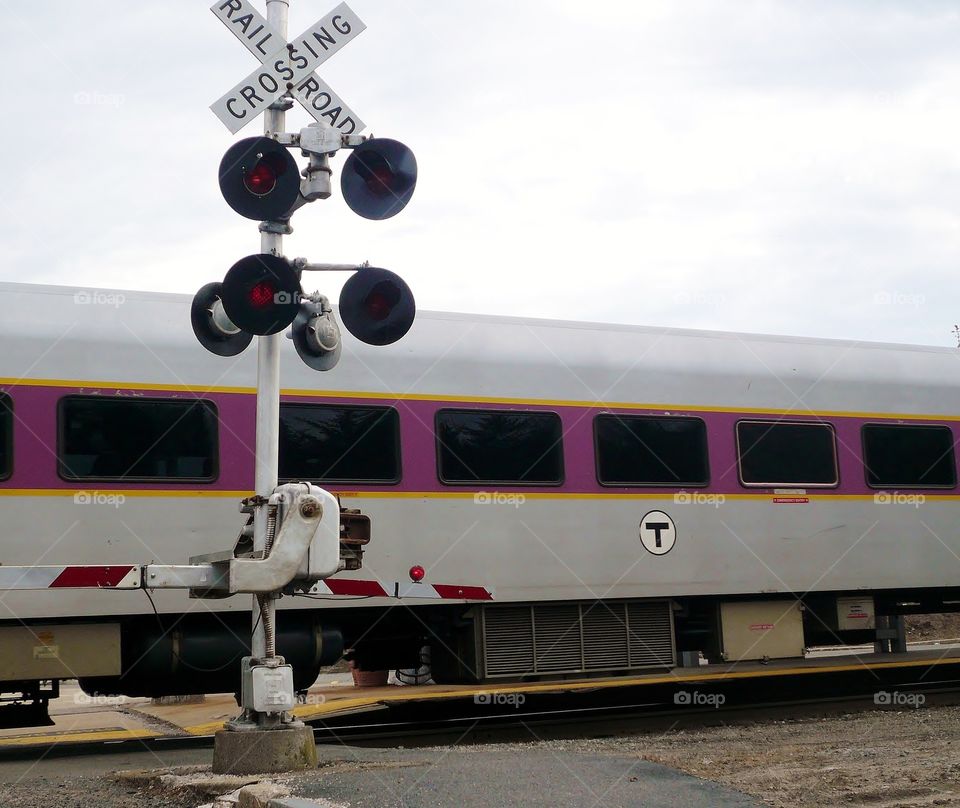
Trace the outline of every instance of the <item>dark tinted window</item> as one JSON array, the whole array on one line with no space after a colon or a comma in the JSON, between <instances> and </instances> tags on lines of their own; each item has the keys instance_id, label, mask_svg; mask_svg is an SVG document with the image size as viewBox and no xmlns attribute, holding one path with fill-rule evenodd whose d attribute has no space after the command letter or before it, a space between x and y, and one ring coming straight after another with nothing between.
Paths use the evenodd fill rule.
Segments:
<instances>
[{"instance_id":1,"label":"dark tinted window","mask_svg":"<svg viewBox=\"0 0 960 808\"><path fill-rule=\"evenodd\" d=\"M660 418L641 416L599 415L595 420L597 474L599 482L608 485L705 485L708 481L706 430L704 422L697 418Z\"/></svg>"},{"instance_id":2,"label":"dark tinted window","mask_svg":"<svg viewBox=\"0 0 960 808\"><path fill-rule=\"evenodd\" d=\"M823 424L805 424L759 421L745 421L737 423L737 438L741 481L746 485L835 485L838 480L834 432L831 426Z\"/></svg>"},{"instance_id":3,"label":"dark tinted window","mask_svg":"<svg viewBox=\"0 0 960 808\"><path fill-rule=\"evenodd\" d=\"M279 474L282 479L316 481L397 482L400 477L399 438L399 419L396 409L384 407L364 407L299 404L282 404L280 415Z\"/></svg>"},{"instance_id":4,"label":"dark tinted window","mask_svg":"<svg viewBox=\"0 0 960 808\"><path fill-rule=\"evenodd\" d=\"M62 476L73 479L106 479L194 481L214 479L217 469L217 414L211 402L149 399L122 399L91 397L68 397L60 401L60 468Z\"/></svg>"},{"instance_id":5,"label":"dark tinted window","mask_svg":"<svg viewBox=\"0 0 960 808\"><path fill-rule=\"evenodd\" d=\"M562 429L560 417L556 413L521 411L462 410L441 410L436 416L440 480L450 483L472 483L557 484L563 481L563 467L561 437Z\"/></svg>"},{"instance_id":6,"label":"dark tinted window","mask_svg":"<svg viewBox=\"0 0 960 808\"><path fill-rule=\"evenodd\" d=\"M953 432L946 426L910 425L865 425L862 432L864 459L868 484L872 486L933 487L953 487L956 481Z\"/></svg>"},{"instance_id":7,"label":"dark tinted window","mask_svg":"<svg viewBox=\"0 0 960 808\"><path fill-rule=\"evenodd\" d=\"M0 393L0 479L6 479L11 475L13 458L12 435L13 418L12 413L12 401L8 395Z\"/></svg>"}]
</instances>

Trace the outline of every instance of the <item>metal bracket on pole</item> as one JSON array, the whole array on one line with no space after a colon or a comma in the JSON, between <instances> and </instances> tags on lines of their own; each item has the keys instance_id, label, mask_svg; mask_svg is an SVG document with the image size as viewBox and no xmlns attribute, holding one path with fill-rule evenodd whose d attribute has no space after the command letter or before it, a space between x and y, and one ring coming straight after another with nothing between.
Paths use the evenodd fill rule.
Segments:
<instances>
[{"instance_id":1,"label":"metal bracket on pole","mask_svg":"<svg viewBox=\"0 0 960 808\"><path fill-rule=\"evenodd\" d=\"M333 263L311 263L308 259L301 257L293 259L292 263L295 269L299 271L325 271L329 272L338 271L356 271L367 268L371 265L366 261L359 264Z\"/></svg>"},{"instance_id":2,"label":"metal bracket on pole","mask_svg":"<svg viewBox=\"0 0 960 808\"><path fill-rule=\"evenodd\" d=\"M318 155L331 156L341 149L351 149L357 147L373 136L361 135L348 135L330 127L316 123L302 129L296 133L276 133L272 136L282 145L293 148L300 148L304 155Z\"/></svg>"},{"instance_id":3,"label":"metal bracket on pole","mask_svg":"<svg viewBox=\"0 0 960 808\"><path fill-rule=\"evenodd\" d=\"M260 223L259 229L262 234L268 234L278 236L293 234L293 228L288 221L279 221L277 222L265 221Z\"/></svg>"}]
</instances>

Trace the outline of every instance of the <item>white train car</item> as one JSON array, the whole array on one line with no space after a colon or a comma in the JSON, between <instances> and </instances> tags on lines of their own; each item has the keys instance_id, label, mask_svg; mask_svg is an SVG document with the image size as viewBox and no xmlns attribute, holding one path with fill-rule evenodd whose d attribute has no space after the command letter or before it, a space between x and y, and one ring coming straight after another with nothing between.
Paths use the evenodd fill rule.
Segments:
<instances>
[{"instance_id":1,"label":"white train car","mask_svg":"<svg viewBox=\"0 0 960 808\"><path fill-rule=\"evenodd\" d=\"M953 608L960 583L960 538L956 463L960 366L958 351L939 348L422 312L406 337L390 347L368 347L345 333L343 359L331 373L310 371L284 341L280 478L311 479L371 517L373 534L362 569L335 577L358 582L345 596L282 599L279 650L295 662L299 687L346 648L363 668L408 667L429 644L439 678L480 680L671 667L684 650L727 659L799 654L805 644L872 638L876 615ZM0 285L0 440L0 564L176 563L230 547L241 523L236 503L253 489L255 351L228 360L200 348L189 326L189 296L5 284ZM91 690L155 695L233 688L251 623L249 597L197 601L169 592L62 590L0 593L0 690L27 693L41 680L76 676ZM404 580L415 563L426 568L426 583L479 584L496 593L492 603L474 597L397 603L371 595L362 582Z\"/></svg>"}]
</instances>

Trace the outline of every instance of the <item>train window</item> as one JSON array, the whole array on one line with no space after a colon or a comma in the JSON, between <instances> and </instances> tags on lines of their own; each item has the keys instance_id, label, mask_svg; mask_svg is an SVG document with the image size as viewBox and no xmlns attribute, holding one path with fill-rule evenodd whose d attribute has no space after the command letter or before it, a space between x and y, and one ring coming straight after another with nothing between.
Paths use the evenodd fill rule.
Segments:
<instances>
[{"instance_id":1,"label":"train window","mask_svg":"<svg viewBox=\"0 0 960 808\"><path fill-rule=\"evenodd\" d=\"M594 419L597 477L601 485L701 486L707 484L709 479L705 422L698 418L601 414Z\"/></svg>"},{"instance_id":2,"label":"train window","mask_svg":"<svg viewBox=\"0 0 960 808\"><path fill-rule=\"evenodd\" d=\"M218 442L218 419L213 402L145 398L125 399L84 396L68 396L59 401L59 464L61 476L68 479L189 482L214 480L217 474Z\"/></svg>"},{"instance_id":3,"label":"train window","mask_svg":"<svg viewBox=\"0 0 960 808\"><path fill-rule=\"evenodd\" d=\"M745 485L769 486L774 485L834 486L839 482L834 429L831 425L819 423L791 423L767 421L740 421L736 426L740 480Z\"/></svg>"},{"instance_id":4,"label":"train window","mask_svg":"<svg viewBox=\"0 0 960 808\"><path fill-rule=\"evenodd\" d=\"M863 451L867 482L872 487L892 486L901 487L953 487L956 483L956 475L953 433L949 427L937 425L867 424L862 427Z\"/></svg>"},{"instance_id":5,"label":"train window","mask_svg":"<svg viewBox=\"0 0 960 808\"><path fill-rule=\"evenodd\" d=\"M531 484L557 485L563 482L562 427L560 416L553 412L500 410L447 410L438 411L436 417L439 479L444 483L457 484L498 483L518 485Z\"/></svg>"},{"instance_id":6,"label":"train window","mask_svg":"<svg viewBox=\"0 0 960 808\"><path fill-rule=\"evenodd\" d=\"M395 408L304 404L282 404L280 412L279 475L281 479L335 482L396 483L400 481L400 446L398 413Z\"/></svg>"},{"instance_id":7,"label":"train window","mask_svg":"<svg viewBox=\"0 0 960 808\"><path fill-rule=\"evenodd\" d=\"M13 452L12 441L13 424L12 401L9 395L0 394L0 480L8 479L12 473Z\"/></svg>"}]
</instances>

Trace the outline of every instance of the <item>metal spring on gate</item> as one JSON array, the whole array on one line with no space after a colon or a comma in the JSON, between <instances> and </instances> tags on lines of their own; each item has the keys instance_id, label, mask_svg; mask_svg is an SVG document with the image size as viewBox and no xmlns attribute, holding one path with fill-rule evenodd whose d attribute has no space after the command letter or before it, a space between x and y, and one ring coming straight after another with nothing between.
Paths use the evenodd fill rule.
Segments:
<instances>
[{"instance_id":1,"label":"metal spring on gate","mask_svg":"<svg viewBox=\"0 0 960 808\"><path fill-rule=\"evenodd\" d=\"M269 594L258 594L257 598L261 613L261 618L264 628L265 656L269 658L276 656L276 649L275 628L272 610L268 608L271 597ZM269 505L268 510L265 537L264 558L269 556L276 534L278 510L278 505Z\"/></svg>"}]
</instances>

